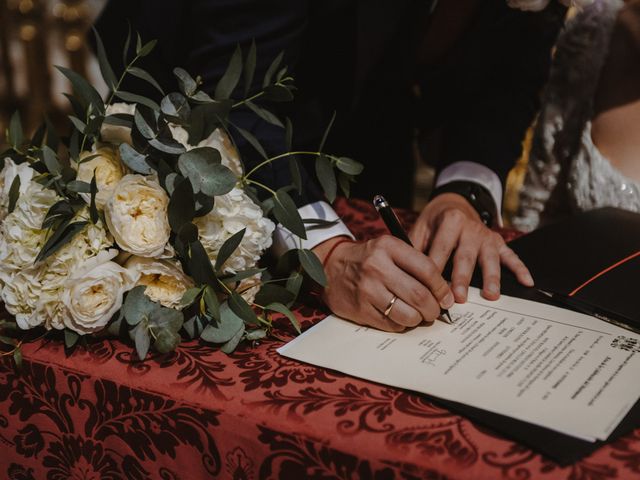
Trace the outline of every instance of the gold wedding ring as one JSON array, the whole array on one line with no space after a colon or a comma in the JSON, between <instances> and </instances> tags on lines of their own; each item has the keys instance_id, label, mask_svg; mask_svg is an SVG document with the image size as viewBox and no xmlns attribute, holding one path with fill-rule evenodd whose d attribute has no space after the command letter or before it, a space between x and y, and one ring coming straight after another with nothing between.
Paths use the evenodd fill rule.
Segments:
<instances>
[{"instance_id":1,"label":"gold wedding ring","mask_svg":"<svg viewBox=\"0 0 640 480\"><path fill-rule=\"evenodd\" d=\"M393 296L384 312L384 316L387 317L388 317L395 303L398 298L396 295L393 295Z\"/></svg>"}]
</instances>

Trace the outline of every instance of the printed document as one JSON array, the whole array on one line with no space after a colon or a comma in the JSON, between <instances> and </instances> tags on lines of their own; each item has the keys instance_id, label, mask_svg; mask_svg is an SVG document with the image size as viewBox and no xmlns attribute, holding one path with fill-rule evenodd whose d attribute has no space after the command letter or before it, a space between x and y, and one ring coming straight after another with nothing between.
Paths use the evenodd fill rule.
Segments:
<instances>
[{"instance_id":1,"label":"printed document","mask_svg":"<svg viewBox=\"0 0 640 480\"><path fill-rule=\"evenodd\" d=\"M330 316L278 350L284 356L387 385L408 389L505 415L590 441L605 440L640 397L640 336L590 316L547 305L505 296L496 301L483 300L477 289L470 288L468 302L450 309L454 324L437 321L431 325L420 326L403 333L389 333L357 325L334 316Z\"/></svg>"}]
</instances>

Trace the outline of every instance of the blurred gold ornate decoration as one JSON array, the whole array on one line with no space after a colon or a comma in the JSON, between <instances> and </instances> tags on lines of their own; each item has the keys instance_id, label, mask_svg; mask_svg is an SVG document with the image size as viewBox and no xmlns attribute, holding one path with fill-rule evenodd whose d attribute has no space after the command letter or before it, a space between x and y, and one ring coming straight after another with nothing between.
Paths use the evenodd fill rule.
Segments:
<instances>
[{"instance_id":1,"label":"blurred gold ornate decoration","mask_svg":"<svg viewBox=\"0 0 640 480\"><path fill-rule=\"evenodd\" d=\"M99 81L93 56L89 54L85 33L105 2L104 0L0 0L0 144L4 143L4 133L8 120L15 110L20 110L26 132L35 129L45 114L56 124L67 113L68 107L65 98L59 93L70 89L62 75L52 69L52 65L62 65L72 68L95 82Z\"/></svg>"}]
</instances>

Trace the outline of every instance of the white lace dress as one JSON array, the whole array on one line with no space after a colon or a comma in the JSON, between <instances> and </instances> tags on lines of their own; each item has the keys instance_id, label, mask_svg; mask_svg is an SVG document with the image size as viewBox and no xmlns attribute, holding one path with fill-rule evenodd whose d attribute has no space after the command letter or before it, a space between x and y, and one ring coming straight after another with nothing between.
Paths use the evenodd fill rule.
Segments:
<instances>
[{"instance_id":1,"label":"white lace dress","mask_svg":"<svg viewBox=\"0 0 640 480\"><path fill-rule=\"evenodd\" d=\"M640 212L640 183L632 180L620 173L597 148L592 142L590 121L593 98L598 78L608 52L609 42L617 14L624 2L615 0L596 0L569 23L559 39L549 81L543 96L543 104L535 130L527 173L520 197L519 211L513 222L514 227L523 231L530 231L542 224L557 220L576 211L584 211L606 206L612 206Z\"/></svg>"}]
</instances>

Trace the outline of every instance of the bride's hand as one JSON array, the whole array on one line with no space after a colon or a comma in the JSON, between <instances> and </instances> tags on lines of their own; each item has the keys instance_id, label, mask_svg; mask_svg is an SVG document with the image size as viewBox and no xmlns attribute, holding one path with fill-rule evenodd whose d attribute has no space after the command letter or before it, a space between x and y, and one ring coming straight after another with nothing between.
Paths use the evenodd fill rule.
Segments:
<instances>
[{"instance_id":1,"label":"bride's hand","mask_svg":"<svg viewBox=\"0 0 640 480\"><path fill-rule=\"evenodd\" d=\"M520 283L526 286L533 286L533 280L528 269L515 253L505 243L501 236L483 224L478 214L465 198L455 193L444 193L431 200L423 210L410 232L410 237L417 250L428 252L428 256L436 265L441 273L448 259L454 251L451 285L456 302L461 303L466 302L469 285L476 263L482 268L483 283L482 294L486 299L495 300L500 296L500 267L502 263L513 272Z\"/></svg>"},{"instance_id":2,"label":"bride's hand","mask_svg":"<svg viewBox=\"0 0 640 480\"><path fill-rule=\"evenodd\" d=\"M425 255L395 237L386 235L363 243L345 242L336 246L325 265L328 284L323 293L323 298L328 307L337 315L361 324L388 331L402 331L406 328L415 326L424 321L431 322L438 317L441 308L450 308L455 301L447 283L442 277L436 264ZM325 241L313 249L323 262L340 237ZM395 296L398 297L387 316L383 315Z\"/></svg>"}]
</instances>

